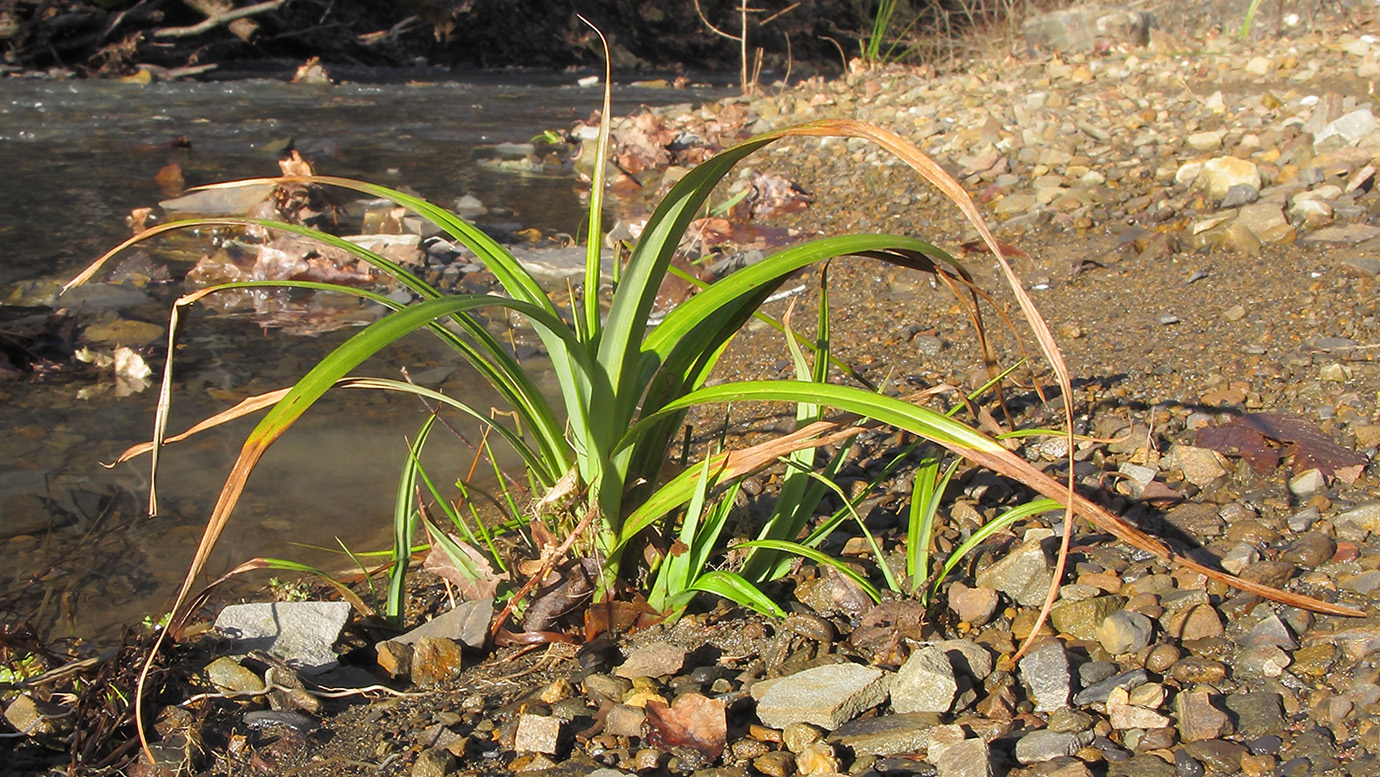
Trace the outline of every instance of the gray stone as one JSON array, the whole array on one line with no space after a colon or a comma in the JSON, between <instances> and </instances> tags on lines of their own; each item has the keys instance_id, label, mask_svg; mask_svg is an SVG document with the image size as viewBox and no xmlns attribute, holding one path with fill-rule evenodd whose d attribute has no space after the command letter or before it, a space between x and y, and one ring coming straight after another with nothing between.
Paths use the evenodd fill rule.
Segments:
<instances>
[{"instance_id":1,"label":"gray stone","mask_svg":"<svg viewBox=\"0 0 1380 777\"><path fill-rule=\"evenodd\" d=\"M1228 188L1220 204L1222 209L1236 208L1259 201L1260 193L1257 187L1242 183L1232 185Z\"/></svg>"},{"instance_id":2,"label":"gray stone","mask_svg":"<svg viewBox=\"0 0 1380 777\"><path fill-rule=\"evenodd\" d=\"M1258 644L1243 648L1238 652L1237 659L1233 666L1233 676L1239 679L1255 679L1279 677L1292 661L1291 656L1278 646L1270 644Z\"/></svg>"},{"instance_id":3,"label":"gray stone","mask_svg":"<svg viewBox=\"0 0 1380 777\"><path fill-rule=\"evenodd\" d=\"M231 605L222 610L216 621L216 629L231 640L230 653L241 656L253 650L263 650L303 672L317 674L334 667L338 662L338 656L332 648L350 614L350 605L345 602L280 602Z\"/></svg>"},{"instance_id":4,"label":"gray stone","mask_svg":"<svg viewBox=\"0 0 1380 777\"><path fill-rule=\"evenodd\" d=\"M519 716L514 736L513 750L524 753L538 753L553 754L557 752L561 723L558 719L548 716L529 714L523 714Z\"/></svg>"},{"instance_id":5,"label":"gray stone","mask_svg":"<svg viewBox=\"0 0 1380 777\"><path fill-rule=\"evenodd\" d=\"M1025 543L994 564L979 571L977 575L977 582L979 586L1001 591L1023 606L1039 606L1043 604L1053 581L1053 567L1049 555L1041 541L1035 540Z\"/></svg>"},{"instance_id":6,"label":"gray stone","mask_svg":"<svg viewBox=\"0 0 1380 777\"><path fill-rule=\"evenodd\" d=\"M1022 33L1028 45L1066 53L1090 52L1099 39L1136 47L1145 45L1153 21L1151 15L1123 7L1106 8L1083 6L1033 16L1022 23Z\"/></svg>"},{"instance_id":7,"label":"gray stone","mask_svg":"<svg viewBox=\"0 0 1380 777\"><path fill-rule=\"evenodd\" d=\"M1359 256L1354 256L1341 259L1341 272L1354 277L1365 278L1374 278L1380 275L1380 260L1369 257Z\"/></svg>"},{"instance_id":8,"label":"gray stone","mask_svg":"<svg viewBox=\"0 0 1380 777\"><path fill-rule=\"evenodd\" d=\"M781 678L770 687L757 702L757 714L763 725L780 729L792 723L807 723L832 731L862 712L883 702L887 698L889 682L886 673L877 668L853 664L840 664L813 668Z\"/></svg>"},{"instance_id":9,"label":"gray stone","mask_svg":"<svg viewBox=\"0 0 1380 777\"><path fill-rule=\"evenodd\" d=\"M931 759L935 766L939 777L992 777L995 772L989 745L980 738L970 738L947 746L938 756Z\"/></svg>"},{"instance_id":10,"label":"gray stone","mask_svg":"<svg viewBox=\"0 0 1380 777\"><path fill-rule=\"evenodd\" d=\"M1242 207L1238 214L1237 223L1248 228L1262 243L1286 243L1293 239L1295 231L1284 216L1282 204L1275 202L1260 202Z\"/></svg>"},{"instance_id":11,"label":"gray stone","mask_svg":"<svg viewBox=\"0 0 1380 777\"><path fill-rule=\"evenodd\" d=\"M915 713L920 712L945 713L950 710L958 690L953 667L944 651L934 646L926 646L912 653L898 671L891 684L890 694L892 709L898 713Z\"/></svg>"},{"instance_id":12,"label":"gray stone","mask_svg":"<svg viewBox=\"0 0 1380 777\"><path fill-rule=\"evenodd\" d=\"M173 199L161 201L159 205L172 218L182 215L215 216L244 216L256 205L267 198L274 188L273 184L250 185L194 191Z\"/></svg>"},{"instance_id":13,"label":"gray stone","mask_svg":"<svg viewBox=\"0 0 1380 777\"><path fill-rule=\"evenodd\" d=\"M476 650L483 648L487 637L487 633L493 613L493 598L486 598L461 602L452 609L389 641L409 645L415 644L418 639L424 636L448 638Z\"/></svg>"},{"instance_id":14,"label":"gray stone","mask_svg":"<svg viewBox=\"0 0 1380 777\"><path fill-rule=\"evenodd\" d=\"M1304 244L1325 243L1332 243L1348 245L1364 242L1380 235L1380 227L1359 223L1329 226L1308 234L1299 241Z\"/></svg>"},{"instance_id":15,"label":"gray stone","mask_svg":"<svg viewBox=\"0 0 1380 777\"><path fill-rule=\"evenodd\" d=\"M1154 632L1154 625L1152 620L1141 613L1119 610L1106 618L1096 629L1096 638L1106 651L1114 656L1137 652L1147 647Z\"/></svg>"},{"instance_id":16,"label":"gray stone","mask_svg":"<svg viewBox=\"0 0 1380 777\"><path fill-rule=\"evenodd\" d=\"M1309 569L1314 569L1331 560L1336 552L1336 541L1321 532L1306 532L1297 537L1287 545L1280 555L1278 560Z\"/></svg>"},{"instance_id":17,"label":"gray stone","mask_svg":"<svg viewBox=\"0 0 1380 777\"><path fill-rule=\"evenodd\" d=\"M884 756L921 752L927 748L930 730L940 723L939 715L932 713L907 713L855 719L843 725L826 738L829 743L845 747L857 755L866 754Z\"/></svg>"},{"instance_id":18,"label":"gray stone","mask_svg":"<svg viewBox=\"0 0 1380 777\"><path fill-rule=\"evenodd\" d=\"M1233 715L1238 734L1248 739L1255 739L1267 735L1282 736L1285 732L1282 697L1278 693L1266 691L1230 693L1225 699L1226 706Z\"/></svg>"},{"instance_id":19,"label":"gray stone","mask_svg":"<svg viewBox=\"0 0 1380 777\"><path fill-rule=\"evenodd\" d=\"M660 677L678 672L684 665L686 650L681 647L664 642L655 642L640 647L632 651L621 665L614 670L613 675L630 679L640 677Z\"/></svg>"},{"instance_id":20,"label":"gray stone","mask_svg":"<svg viewBox=\"0 0 1380 777\"><path fill-rule=\"evenodd\" d=\"M1105 703L1114 688L1131 688L1148 682L1149 676L1145 670L1137 668L1115 675L1093 685L1087 686L1075 696L1073 700L1076 705L1083 706L1095 703Z\"/></svg>"},{"instance_id":21,"label":"gray stone","mask_svg":"<svg viewBox=\"0 0 1380 777\"><path fill-rule=\"evenodd\" d=\"M1314 137L1314 148L1321 151L1332 151L1347 146L1354 146L1367 136L1376 131L1380 126L1371 111L1367 109L1359 109L1344 115L1325 125Z\"/></svg>"},{"instance_id":22,"label":"gray stone","mask_svg":"<svg viewBox=\"0 0 1380 777\"><path fill-rule=\"evenodd\" d=\"M1273 645L1289 650L1295 650L1299 645L1288 627L1278 616L1271 612L1249 629L1243 639L1243 644L1248 646L1261 645Z\"/></svg>"},{"instance_id":23,"label":"gray stone","mask_svg":"<svg viewBox=\"0 0 1380 777\"><path fill-rule=\"evenodd\" d=\"M1020 673L1039 712L1049 712L1068 705L1072 681L1067 653L1061 641L1050 639L1031 649L1019 662Z\"/></svg>"},{"instance_id":24,"label":"gray stone","mask_svg":"<svg viewBox=\"0 0 1380 777\"><path fill-rule=\"evenodd\" d=\"M1091 731L1061 733L1043 729L1034 731L1021 737L1016 743L1015 754L1017 761L1024 765L1040 763L1064 756L1071 756L1093 741L1095 734Z\"/></svg>"}]
</instances>

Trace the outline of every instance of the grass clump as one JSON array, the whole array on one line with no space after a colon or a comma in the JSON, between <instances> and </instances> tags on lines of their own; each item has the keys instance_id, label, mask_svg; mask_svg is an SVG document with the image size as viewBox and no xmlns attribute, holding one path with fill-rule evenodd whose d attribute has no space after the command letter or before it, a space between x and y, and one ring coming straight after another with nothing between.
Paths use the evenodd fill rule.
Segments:
<instances>
[{"instance_id":1,"label":"grass clump","mask_svg":"<svg viewBox=\"0 0 1380 777\"><path fill-rule=\"evenodd\" d=\"M372 291L323 283L246 281L200 289L176 302L172 331L183 308L222 290L286 286L357 295L391 310L326 356L294 385L244 406L269 408L240 449L173 606L172 633L187 614L201 570L238 503L247 479L269 447L332 388L344 386L408 393L478 420L519 456L538 500L522 514L533 525L553 526L564 541L549 550L548 564L568 551L598 560L594 596L603 600L637 590L637 580L648 579L647 599L658 610L675 613L698 591L712 592L767 613L780 612L758 586L784 573L793 555L835 564L818 546L829 531L853 517L850 507L808 530L844 454L816 470L816 453L878 424L905 430L931 445L918 471L908 523L909 547L903 576L882 565L888 587L928 597L958 561L957 551L936 571L928 553L942 495L955 464L944 464L942 450L1008 476L1046 496L990 522L985 532L1057 505L1134 545L1167 559L1171 550L1054 480L976 429L946 414L862 387L830 382L828 295L822 293L815 340L802 350L788 324L785 328L796 370L793 380L708 381L716 363L734 336L790 274L841 256L864 257L961 283L967 274L949 254L924 240L898 235L857 234L822 238L780 251L707 287L652 324L653 302L689 225L701 213L714 187L748 156L786 138L861 138L878 144L935 186L963 212L997 259L1061 387L1066 412L1071 412L1068 376L1053 340L967 194L933 160L896 133L853 120L824 120L759 135L711 158L685 175L658 204L623 268L607 282L600 259L601 219L610 116L607 91L589 209L583 295L562 310L510 252L467 221L418 197L367 182L313 175L234 182L223 186L292 182L335 186L390 201L433 222L451 239L464 245L494 274L504 293L445 295L406 269L354 243L305 227L249 218L205 219L169 223L138 235L100 259L74 283L90 278L111 255L168 231L226 225L292 232L341 248L390 276L416 297L408 304ZM750 448L718 452L664 482L661 472L686 413L695 406L774 401L795 407L796 431ZM511 416L495 416L456 397L398 381L350 376L363 361L417 330L427 332L444 343L510 404ZM424 527L458 568L482 576L475 559L428 520L414 495L437 490L417 459L433 421L427 420L405 462L394 519L395 544L385 612L396 621L402 614L402 585L418 529ZM740 565L710 568L724 535L738 482L750 473L783 461L787 464L774 510L746 543ZM544 396L532 374L475 317L488 309L523 318L542 340L560 390ZM652 569L642 569L631 552L655 525L676 539ZM172 370L165 369L153 452L163 444ZM1180 558L1178 562L1276 599L1283 594ZM485 529L472 527L469 539L486 544ZM469 525L454 511L447 515L455 526ZM1065 518L1065 549L1074 519ZM1294 596L1303 606L1326 605Z\"/></svg>"}]
</instances>

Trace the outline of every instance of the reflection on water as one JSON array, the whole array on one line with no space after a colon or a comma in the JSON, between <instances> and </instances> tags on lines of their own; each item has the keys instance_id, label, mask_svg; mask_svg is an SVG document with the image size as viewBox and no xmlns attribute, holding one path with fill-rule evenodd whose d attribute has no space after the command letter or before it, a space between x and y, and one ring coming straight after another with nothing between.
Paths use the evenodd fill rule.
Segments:
<instances>
[{"instance_id":1,"label":"reflection on water","mask_svg":"<svg viewBox=\"0 0 1380 777\"><path fill-rule=\"evenodd\" d=\"M128 234L123 220L131 209L161 200L153 175L168 162L179 162L189 185L275 173L278 151L292 143L325 174L350 176L408 188L446 206L468 192L523 226L577 233L582 216L572 180L560 175L510 175L471 163L477 145L528 140L545 128L563 128L598 106L599 93L569 86L572 76L506 77L471 82L366 84L306 87L268 81L134 85L94 81L0 80L0 247L0 286L32 278L67 277ZM253 420L230 425L169 449L160 478L161 513L149 518L141 509L149 478L146 459L106 469L98 465L151 434L154 392L119 400L108 391L77 399L91 377L0 384L0 421L8 433L0 438L0 551L0 624L28 621L48 638L76 635L105 642L118 637L118 627L160 607L187 564L212 501ZM416 400L357 392L335 392L274 446L255 475L208 572L215 575L254 555L274 555L345 569L349 560L289 544L336 546L337 537L355 550L382 547L406 442L426 417ZM172 432L247 396L287 385L350 331L304 340L268 335L247 322L192 316L178 354ZM397 377L399 367L484 409L493 402L436 343L418 335L358 373ZM474 454L464 441L437 430L425 462L437 484L450 484ZM705 93L623 89L614 109L705 98ZM121 314L160 324L180 284ZM188 138L190 150L168 146L178 136Z\"/></svg>"}]
</instances>

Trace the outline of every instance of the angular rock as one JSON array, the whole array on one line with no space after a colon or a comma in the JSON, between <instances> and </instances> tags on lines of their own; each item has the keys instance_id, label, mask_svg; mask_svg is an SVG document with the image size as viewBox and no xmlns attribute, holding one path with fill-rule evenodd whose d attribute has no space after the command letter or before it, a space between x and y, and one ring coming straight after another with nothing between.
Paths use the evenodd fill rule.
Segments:
<instances>
[{"instance_id":1,"label":"angular rock","mask_svg":"<svg viewBox=\"0 0 1380 777\"><path fill-rule=\"evenodd\" d=\"M422 636L413 646L410 672L411 680L415 685L424 686L440 683L458 676L463 667L463 652L459 644L453 640L442 637Z\"/></svg>"},{"instance_id":2,"label":"angular rock","mask_svg":"<svg viewBox=\"0 0 1380 777\"><path fill-rule=\"evenodd\" d=\"M514 737L513 748L516 752L555 754L557 751L561 728L561 721L555 717L531 714L523 714L519 717Z\"/></svg>"},{"instance_id":3,"label":"angular rock","mask_svg":"<svg viewBox=\"0 0 1380 777\"><path fill-rule=\"evenodd\" d=\"M931 759L935 766L939 777L991 777L996 773L988 744L979 738L970 738L947 746L938 756Z\"/></svg>"},{"instance_id":4,"label":"angular rock","mask_svg":"<svg viewBox=\"0 0 1380 777\"><path fill-rule=\"evenodd\" d=\"M1106 707L1110 725L1115 729L1122 730L1137 728L1144 729L1156 729L1169 726L1171 722L1167 717L1150 708L1132 704L1127 689L1118 686L1109 693L1106 703Z\"/></svg>"},{"instance_id":5,"label":"angular rock","mask_svg":"<svg viewBox=\"0 0 1380 777\"><path fill-rule=\"evenodd\" d=\"M253 671L243 666L233 658L227 656L223 656L210 663L206 668L207 677L216 688L226 692L256 692L263 691L265 687L263 680Z\"/></svg>"},{"instance_id":6,"label":"angular rock","mask_svg":"<svg viewBox=\"0 0 1380 777\"><path fill-rule=\"evenodd\" d=\"M1231 731L1230 721L1226 713L1216 707L1211 694L1205 691L1189 691L1179 693L1175 700L1175 710L1181 741L1191 742L1218 739Z\"/></svg>"},{"instance_id":7,"label":"angular rock","mask_svg":"<svg viewBox=\"0 0 1380 777\"><path fill-rule=\"evenodd\" d=\"M460 602L452 609L389 641L410 645L423 636L442 637L453 640L473 649L482 649L485 645L489 623L493 615L493 598L485 598Z\"/></svg>"},{"instance_id":8,"label":"angular rock","mask_svg":"<svg viewBox=\"0 0 1380 777\"><path fill-rule=\"evenodd\" d=\"M1321 152L1333 151L1348 146L1354 146L1369 135L1380 129L1380 124L1369 109L1358 109L1342 116L1328 123L1315 135L1313 143L1315 149Z\"/></svg>"},{"instance_id":9,"label":"angular rock","mask_svg":"<svg viewBox=\"0 0 1380 777\"><path fill-rule=\"evenodd\" d=\"M958 690L954 669L944 651L934 646L926 646L912 653L898 671L891 684L890 693L892 709L898 713L915 713L920 712L945 713L950 710Z\"/></svg>"},{"instance_id":10,"label":"angular rock","mask_svg":"<svg viewBox=\"0 0 1380 777\"><path fill-rule=\"evenodd\" d=\"M332 648L350 614L350 605L345 602L277 602L231 605L222 610L216 621L216 629L231 640L230 653L240 656L254 650L262 650L303 672L315 675L334 667L338 662L338 656Z\"/></svg>"},{"instance_id":11,"label":"angular rock","mask_svg":"<svg viewBox=\"0 0 1380 777\"><path fill-rule=\"evenodd\" d=\"M1339 514L1334 518L1334 523L1339 526L1345 525L1356 526L1373 533L1380 533L1380 502L1373 502L1353 508Z\"/></svg>"},{"instance_id":12,"label":"angular rock","mask_svg":"<svg viewBox=\"0 0 1380 777\"><path fill-rule=\"evenodd\" d=\"M930 730L940 723L939 715L932 713L906 713L856 719L846 723L827 737L828 742L847 748L857 755L868 754L882 756L921 752L927 748Z\"/></svg>"},{"instance_id":13,"label":"angular rock","mask_svg":"<svg viewBox=\"0 0 1380 777\"><path fill-rule=\"evenodd\" d=\"M1101 8L1094 6L1082 6L1033 16L1022 23L1022 33L1028 45L1065 53L1091 52L1099 40L1135 47L1145 46L1153 20L1149 15L1123 7Z\"/></svg>"},{"instance_id":14,"label":"angular rock","mask_svg":"<svg viewBox=\"0 0 1380 777\"><path fill-rule=\"evenodd\" d=\"M946 655L955 672L964 674L979 682L985 680L995 668L991 652L985 647L967 639L951 639L934 642L933 646L943 651Z\"/></svg>"},{"instance_id":15,"label":"angular rock","mask_svg":"<svg viewBox=\"0 0 1380 777\"><path fill-rule=\"evenodd\" d=\"M1028 651L1019 663L1020 672L1038 712L1048 712L1068 706L1072 682L1067 652L1059 640L1048 640Z\"/></svg>"},{"instance_id":16,"label":"angular rock","mask_svg":"<svg viewBox=\"0 0 1380 777\"><path fill-rule=\"evenodd\" d=\"M884 702L888 693L888 677L881 669L854 664L839 664L813 668L778 679L757 702L757 716L765 726L780 729L792 723L807 723L832 731L862 712Z\"/></svg>"},{"instance_id":17,"label":"angular rock","mask_svg":"<svg viewBox=\"0 0 1380 777\"><path fill-rule=\"evenodd\" d=\"M1225 705L1234 717L1236 729L1241 736L1250 739L1257 739L1264 736L1282 736L1285 732L1285 725L1282 698L1279 693L1267 691L1249 691L1230 694L1225 697Z\"/></svg>"},{"instance_id":18,"label":"angular rock","mask_svg":"<svg viewBox=\"0 0 1380 777\"><path fill-rule=\"evenodd\" d=\"M1029 607L1042 605L1053 582L1053 565L1043 543L1037 539L1025 543L994 564L977 572L977 582L979 586L994 589L1006 594L1019 604Z\"/></svg>"},{"instance_id":19,"label":"angular rock","mask_svg":"<svg viewBox=\"0 0 1380 777\"><path fill-rule=\"evenodd\" d=\"M428 748L419 753L413 764L411 772L411 777L443 777L452 772L455 766L455 757L449 752L443 749L435 748Z\"/></svg>"},{"instance_id":20,"label":"angular rock","mask_svg":"<svg viewBox=\"0 0 1380 777\"><path fill-rule=\"evenodd\" d=\"M954 582L950 587L947 594L949 608L958 616L959 620L974 626L984 625L993 617L999 604L999 595L994 589L982 587L972 588L960 582Z\"/></svg>"}]
</instances>

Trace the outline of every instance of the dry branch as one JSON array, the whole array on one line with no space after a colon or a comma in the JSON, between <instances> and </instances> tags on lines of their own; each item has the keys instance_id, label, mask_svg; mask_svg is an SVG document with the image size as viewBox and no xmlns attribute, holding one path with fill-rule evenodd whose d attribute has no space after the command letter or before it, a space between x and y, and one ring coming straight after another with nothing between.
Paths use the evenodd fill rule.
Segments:
<instances>
[{"instance_id":1,"label":"dry branch","mask_svg":"<svg viewBox=\"0 0 1380 777\"><path fill-rule=\"evenodd\" d=\"M241 8L235 9L222 0L183 0L185 4L206 15L207 19L195 25L181 27L160 29L153 34L158 38L172 38L194 36L211 30L219 26L229 24L232 32L247 43L257 32L259 26L247 18L274 10L282 6L285 0L270 0Z\"/></svg>"}]
</instances>

